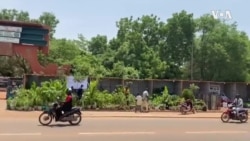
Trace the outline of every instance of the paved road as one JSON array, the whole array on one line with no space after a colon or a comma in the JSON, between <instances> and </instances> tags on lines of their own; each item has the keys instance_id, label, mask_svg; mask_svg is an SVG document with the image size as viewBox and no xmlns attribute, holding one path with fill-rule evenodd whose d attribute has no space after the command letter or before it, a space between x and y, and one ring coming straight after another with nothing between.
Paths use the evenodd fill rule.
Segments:
<instances>
[{"instance_id":1,"label":"paved road","mask_svg":"<svg viewBox=\"0 0 250 141\"><path fill-rule=\"evenodd\" d=\"M0 119L0 139L3 141L43 141L47 140L64 141L77 141L81 140L102 141L150 141L154 140L160 141L164 141L168 140L173 141L183 141L181 140L189 141L204 140L202 141L221 140L234 141L238 140L242 141L249 140L250 134L249 125L248 123L244 124L231 123L225 124L216 119L148 119L144 118L140 119L132 118L100 118L96 119L92 118L84 119L83 123L79 126L66 126L69 124L53 124L53 126L48 127L40 126L36 119L16 119Z\"/></svg>"}]
</instances>

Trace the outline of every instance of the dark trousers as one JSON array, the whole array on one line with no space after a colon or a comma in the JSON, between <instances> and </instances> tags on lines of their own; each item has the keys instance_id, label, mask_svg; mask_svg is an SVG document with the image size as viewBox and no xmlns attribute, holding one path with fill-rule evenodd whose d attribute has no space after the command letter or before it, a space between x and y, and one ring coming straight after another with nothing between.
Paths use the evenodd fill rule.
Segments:
<instances>
[{"instance_id":1,"label":"dark trousers","mask_svg":"<svg viewBox=\"0 0 250 141\"><path fill-rule=\"evenodd\" d=\"M71 110L72 109L70 105L64 105L56 109L56 120L59 120L62 115L62 111L66 112Z\"/></svg>"},{"instance_id":2,"label":"dark trousers","mask_svg":"<svg viewBox=\"0 0 250 141\"><path fill-rule=\"evenodd\" d=\"M56 120L57 122L62 115L63 107L60 107L56 109Z\"/></svg>"},{"instance_id":3,"label":"dark trousers","mask_svg":"<svg viewBox=\"0 0 250 141\"><path fill-rule=\"evenodd\" d=\"M77 96L79 101L80 99L81 101L82 95L82 94L78 94Z\"/></svg>"}]
</instances>

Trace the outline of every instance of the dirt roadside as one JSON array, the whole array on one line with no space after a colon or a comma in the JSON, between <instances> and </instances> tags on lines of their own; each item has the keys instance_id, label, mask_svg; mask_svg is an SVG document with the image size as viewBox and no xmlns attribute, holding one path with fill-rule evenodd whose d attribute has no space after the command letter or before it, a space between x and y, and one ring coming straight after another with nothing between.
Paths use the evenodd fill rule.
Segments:
<instances>
[{"instance_id":1,"label":"dirt roadside","mask_svg":"<svg viewBox=\"0 0 250 141\"><path fill-rule=\"evenodd\" d=\"M0 91L0 100L5 100L6 98L6 92L2 91Z\"/></svg>"},{"instance_id":2,"label":"dirt roadside","mask_svg":"<svg viewBox=\"0 0 250 141\"><path fill-rule=\"evenodd\" d=\"M178 112L157 112L143 113L125 112L121 112L99 111L82 111L83 117L92 118L117 118L219 118L221 113L202 113L192 114L182 115ZM6 100L0 100L0 119L7 118L23 118L27 119L32 118L38 118L41 113L41 111L12 111L6 110Z\"/></svg>"}]
</instances>

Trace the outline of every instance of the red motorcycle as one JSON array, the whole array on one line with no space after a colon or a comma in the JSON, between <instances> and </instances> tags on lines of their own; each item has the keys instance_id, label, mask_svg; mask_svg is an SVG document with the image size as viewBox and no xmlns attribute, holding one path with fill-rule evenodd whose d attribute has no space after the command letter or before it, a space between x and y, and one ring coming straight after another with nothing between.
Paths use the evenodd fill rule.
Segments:
<instances>
[{"instance_id":1,"label":"red motorcycle","mask_svg":"<svg viewBox=\"0 0 250 141\"><path fill-rule=\"evenodd\" d=\"M236 108L234 104L230 104L232 105L229 105L227 110L226 111L222 113L221 118L222 122L226 123L229 122L230 118L232 120L236 120L241 122L242 123L246 123L248 120L248 111L247 109L243 109L243 108L239 110L238 115L236 113Z\"/></svg>"}]
</instances>

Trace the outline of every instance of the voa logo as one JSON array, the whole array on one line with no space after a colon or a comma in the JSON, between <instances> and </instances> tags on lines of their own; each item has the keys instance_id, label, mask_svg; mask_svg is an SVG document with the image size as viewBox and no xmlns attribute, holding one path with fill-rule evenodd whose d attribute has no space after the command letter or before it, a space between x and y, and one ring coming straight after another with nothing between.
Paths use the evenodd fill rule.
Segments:
<instances>
[{"instance_id":1,"label":"voa logo","mask_svg":"<svg viewBox=\"0 0 250 141\"><path fill-rule=\"evenodd\" d=\"M222 10L212 10L211 12L214 19L218 19L231 20L232 19L232 15L230 10L220 11Z\"/></svg>"}]
</instances>

